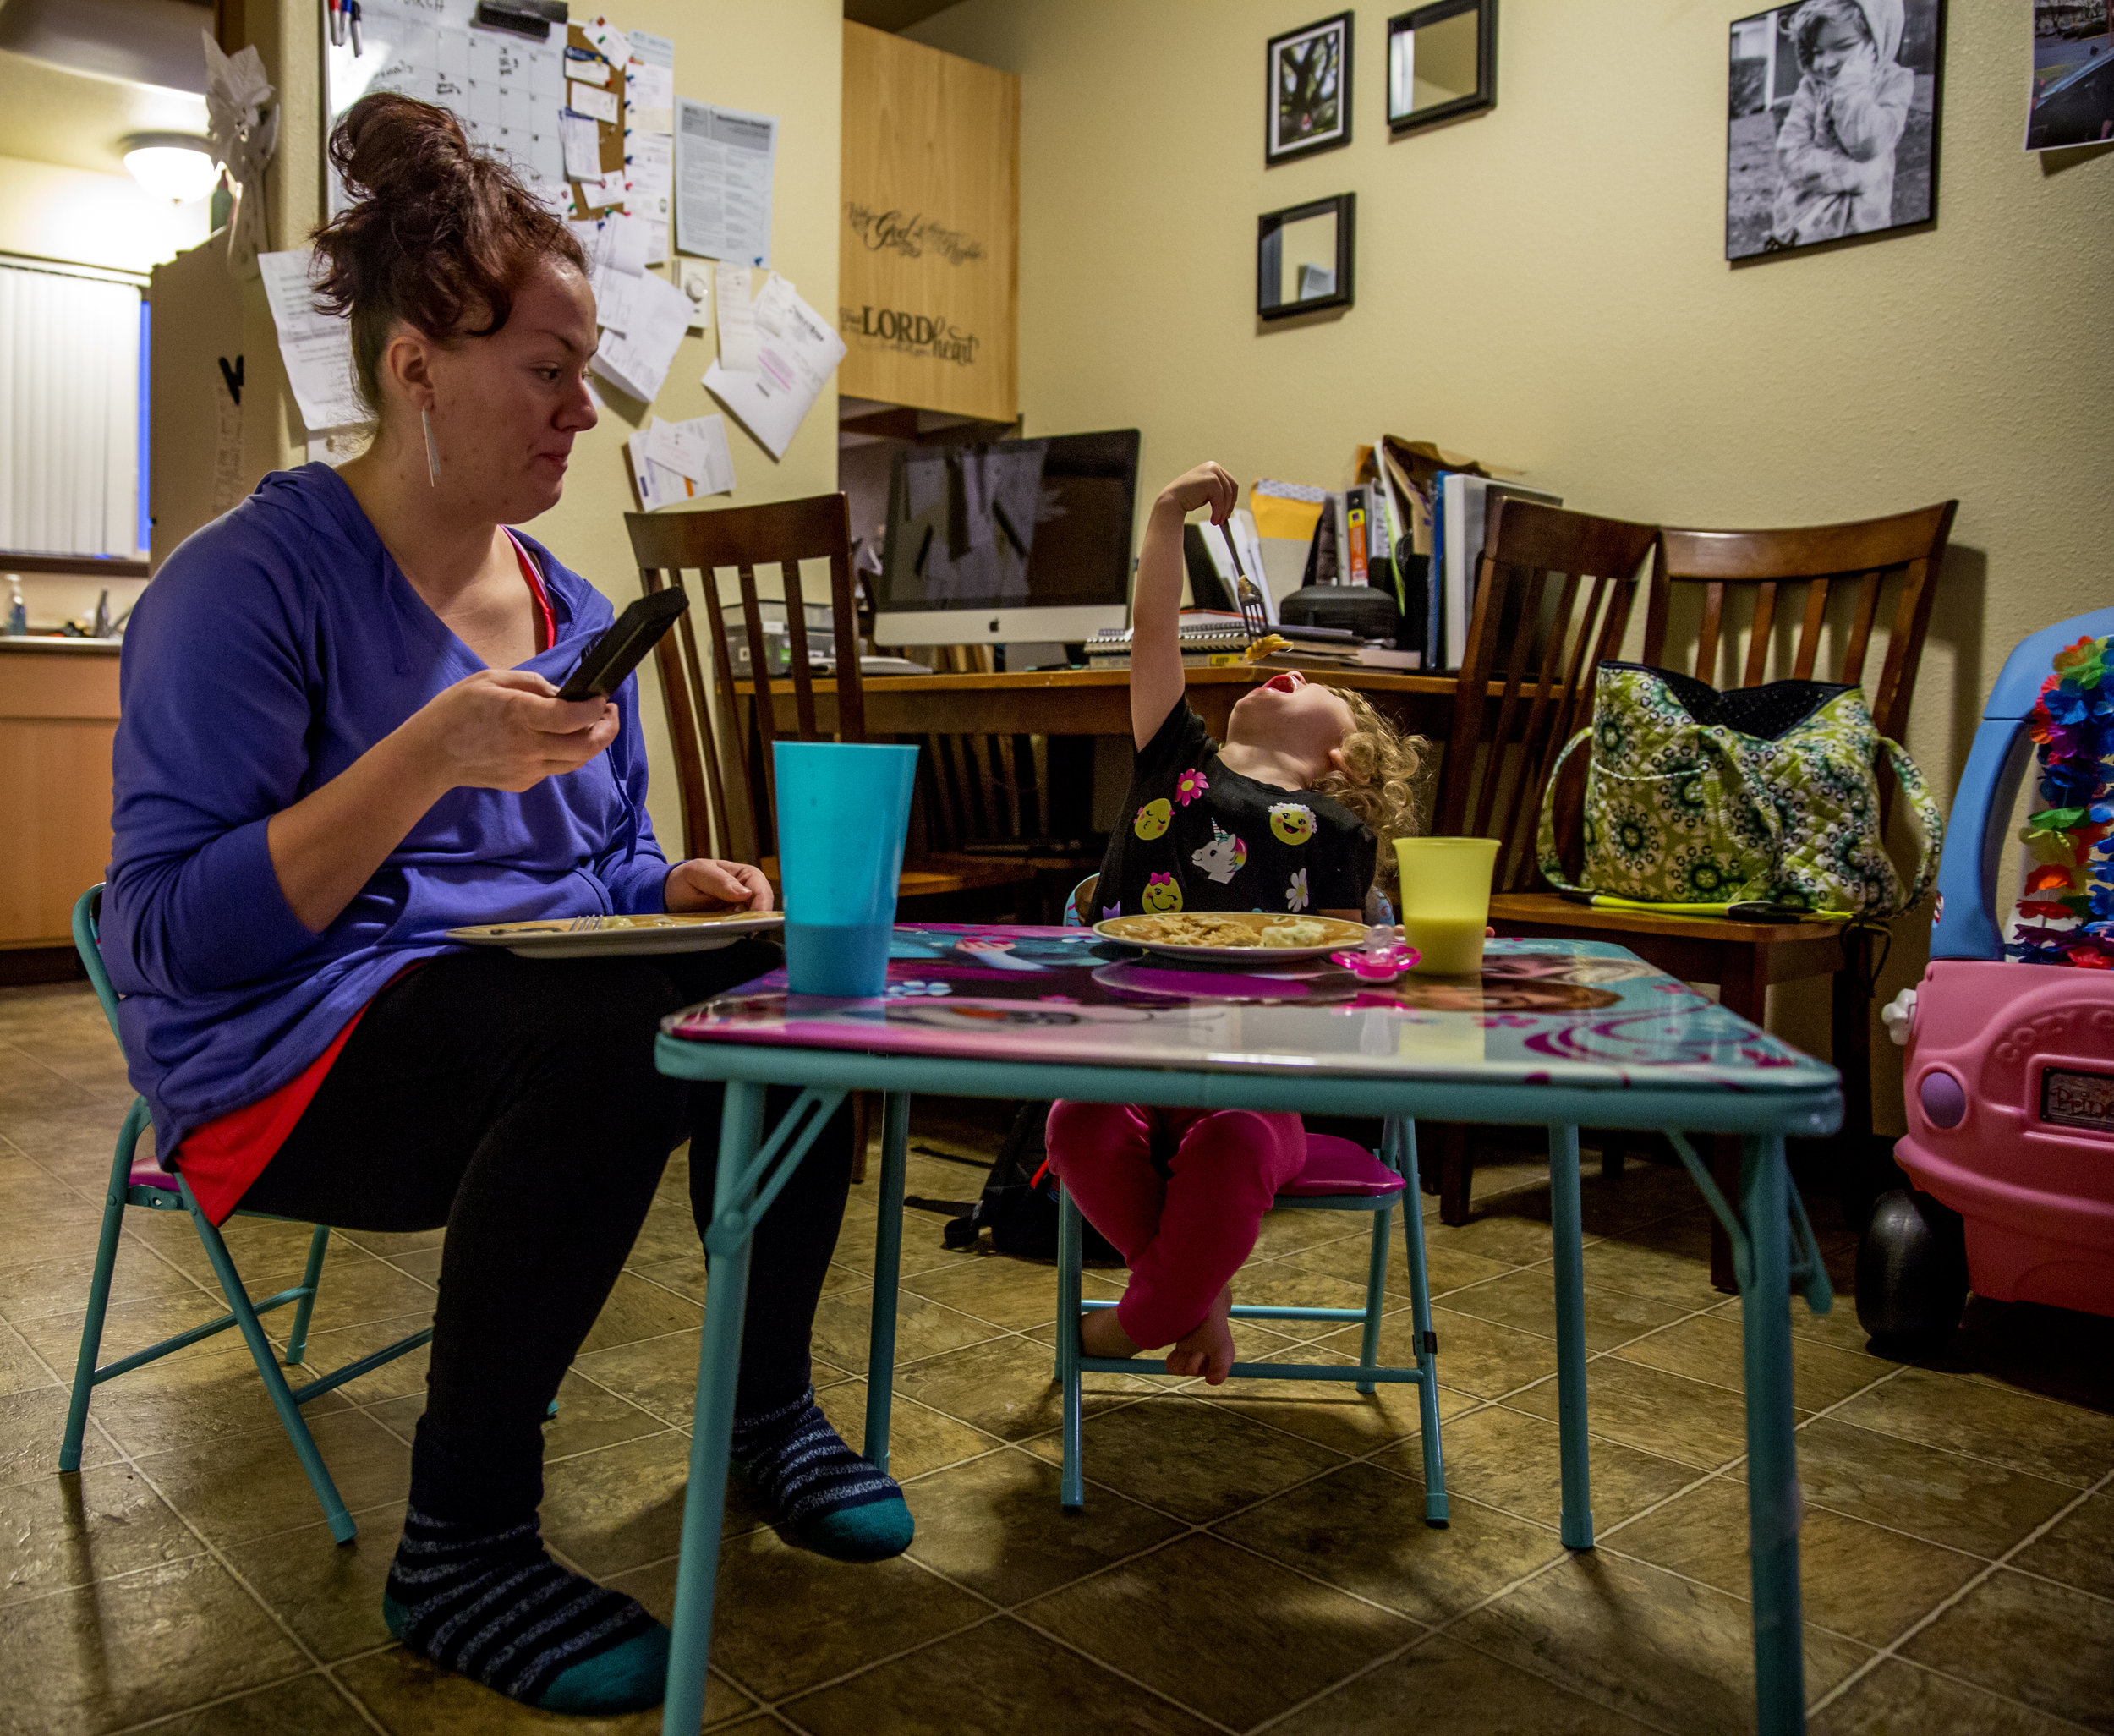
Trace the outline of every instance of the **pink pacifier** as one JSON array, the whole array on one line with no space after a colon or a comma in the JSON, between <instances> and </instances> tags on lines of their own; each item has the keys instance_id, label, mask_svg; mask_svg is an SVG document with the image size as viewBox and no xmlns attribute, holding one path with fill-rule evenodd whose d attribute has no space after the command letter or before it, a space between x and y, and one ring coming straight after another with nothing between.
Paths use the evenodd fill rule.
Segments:
<instances>
[{"instance_id":1,"label":"pink pacifier","mask_svg":"<svg viewBox=\"0 0 2114 1736\"><path fill-rule=\"evenodd\" d=\"M1368 929L1366 942L1361 950L1340 951L1330 954L1331 961L1367 983L1389 981L1416 966L1421 960L1421 950L1395 939L1392 928L1377 924Z\"/></svg>"}]
</instances>

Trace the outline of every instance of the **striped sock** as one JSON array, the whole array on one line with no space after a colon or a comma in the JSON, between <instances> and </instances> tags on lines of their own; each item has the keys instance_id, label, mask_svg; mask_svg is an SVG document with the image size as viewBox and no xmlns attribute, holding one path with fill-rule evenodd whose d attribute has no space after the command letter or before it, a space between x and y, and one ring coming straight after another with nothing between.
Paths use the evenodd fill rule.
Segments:
<instances>
[{"instance_id":1,"label":"striped sock","mask_svg":"<svg viewBox=\"0 0 2114 1736\"><path fill-rule=\"evenodd\" d=\"M669 1633L633 1599L563 1569L545 1553L534 1517L501 1529L435 1519L412 1506L384 1593L384 1613L391 1631L408 1649L522 1703L561 1711L611 1713L660 1704L665 1677Z\"/></svg>"},{"instance_id":2,"label":"striped sock","mask_svg":"<svg viewBox=\"0 0 2114 1736\"><path fill-rule=\"evenodd\" d=\"M735 1421L732 1442L733 1461L759 1487L798 1542L824 1555L846 1561L875 1561L900 1554L911 1542L915 1527L898 1484L844 1443L817 1405L812 1385L799 1398L769 1412Z\"/></svg>"}]
</instances>

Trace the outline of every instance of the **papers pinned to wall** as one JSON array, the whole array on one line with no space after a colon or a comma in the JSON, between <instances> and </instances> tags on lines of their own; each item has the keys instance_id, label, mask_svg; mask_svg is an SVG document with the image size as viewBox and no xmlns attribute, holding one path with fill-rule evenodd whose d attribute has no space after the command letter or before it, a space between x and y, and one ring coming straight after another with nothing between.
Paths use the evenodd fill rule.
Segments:
<instances>
[{"instance_id":1,"label":"papers pinned to wall","mask_svg":"<svg viewBox=\"0 0 2114 1736\"><path fill-rule=\"evenodd\" d=\"M674 102L674 47L671 40L638 30L627 34L633 56L627 68L627 106L632 112L630 124L637 131L665 135L672 134Z\"/></svg>"},{"instance_id":2,"label":"papers pinned to wall","mask_svg":"<svg viewBox=\"0 0 2114 1736\"><path fill-rule=\"evenodd\" d=\"M690 303L681 289L649 271L632 280L633 300L624 331L605 329L591 364L594 371L621 391L644 403L649 403L659 392L688 326Z\"/></svg>"},{"instance_id":3,"label":"papers pinned to wall","mask_svg":"<svg viewBox=\"0 0 2114 1736\"><path fill-rule=\"evenodd\" d=\"M723 417L715 414L671 424L654 417L649 427L630 436L627 445L642 510L650 512L698 496L733 492L735 476Z\"/></svg>"},{"instance_id":4,"label":"papers pinned to wall","mask_svg":"<svg viewBox=\"0 0 2114 1736\"><path fill-rule=\"evenodd\" d=\"M736 372L717 360L708 370L702 382L775 458L781 458L800 425L846 353L846 346L835 331L788 287L780 305L781 332L775 334L758 331L756 371ZM722 331L726 309L721 306Z\"/></svg>"},{"instance_id":5,"label":"papers pinned to wall","mask_svg":"<svg viewBox=\"0 0 2114 1736\"><path fill-rule=\"evenodd\" d=\"M675 163L676 244L683 252L757 266L769 264L772 194L778 125L776 117L745 112L679 97L676 101Z\"/></svg>"},{"instance_id":6,"label":"papers pinned to wall","mask_svg":"<svg viewBox=\"0 0 2114 1736\"><path fill-rule=\"evenodd\" d=\"M731 373L753 373L757 365L757 332L752 304L752 271L749 267L720 263L714 266L718 309L718 343L720 364Z\"/></svg>"},{"instance_id":7,"label":"papers pinned to wall","mask_svg":"<svg viewBox=\"0 0 2114 1736\"><path fill-rule=\"evenodd\" d=\"M319 431L370 421L371 417L358 395L353 370L349 324L346 319L327 314L315 306L312 278L313 249L304 249L258 255L260 274L279 340L282 358L306 429Z\"/></svg>"}]
</instances>

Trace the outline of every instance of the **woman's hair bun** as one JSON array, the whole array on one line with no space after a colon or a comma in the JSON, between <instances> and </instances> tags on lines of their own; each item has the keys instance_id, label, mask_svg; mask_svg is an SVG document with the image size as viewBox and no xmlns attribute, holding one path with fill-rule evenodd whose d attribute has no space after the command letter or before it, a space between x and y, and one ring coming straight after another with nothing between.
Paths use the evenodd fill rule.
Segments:
<instances>
[{"instance_id":1,"label":"woman's hair bun","mask_svg":"<svg viewBox=\"0 0 2114 1736\"><path fill-rule=\"evenodd\" d=\"M332 132L328 148L331 161L352 198L390 200L459 174L474 154L457 118L446 109L391 93L377 93L356 103Z\"/></svg>"},{"instance_id":2,"label":"woman's hair bun","mask_svg":"<svg viewBox=\"0 0 2114 1736\"><path fill-rule=\"evenodd\" d=\"M369 408L381 412L380 359L392 331L400 321L437 340L489 336L507 324L514 293L540 260L556 259L586 272L585 254L566 223L534 197L506 162L474 149L457 118L446 109L394 93L373 93L360 99L341 118L330 136L328 155L353 203L315 233L319 302L326 310L349 315L356 375Z\"/></svg>"}]
</instances>

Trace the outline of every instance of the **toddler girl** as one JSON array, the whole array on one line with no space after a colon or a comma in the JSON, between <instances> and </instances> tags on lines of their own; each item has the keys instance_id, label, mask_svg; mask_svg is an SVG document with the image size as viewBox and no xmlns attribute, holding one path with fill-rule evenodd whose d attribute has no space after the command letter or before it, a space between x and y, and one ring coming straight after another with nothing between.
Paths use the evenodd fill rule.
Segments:
<instances>
[{"instance_id":1,"label":"toddler girl","mask_svg":"<svg viewBox=\"0 0 2114 1736\"><path fill-rule=\"evenodd\" d=\"M1802 78L1784 117L1777 140L1780 176L1769 242L1785 247L1887 228L1892 224L1896 152L1914 92L1914 74L1895 61L1903 25L1903 0L1805 0L1791 24Z\"/></svg>"},{"instance_id":2,"label":"toddler girl","mask_svg":"<svg viewBox=\"0 0 2114 1736\"><path fill-rule=\"evenodd\" d=\"M1177 633L1186 514L1202 506L1222 525L1236 503L1237 485L1220 466L1207 463L1169 484L1155 501L1144 536L1134 602L1129 695L1137 756L1124 819L1113 834L1094 898L1100 917L1176 911L1306 912L1360 920L1383 840L1406 829L1420 744L1405 738L1359 694L1314 684L1291 670L1248 692L1232 709L1225 744L1213 742L1186 702ZM1124 1255L1132 1277L1118 1307L1087 1313L1079 1328L1087 1355L1114 1357L1170 1344L1167 1371L1223 1383L1234 1359L1229 1280L1250 1253L1277 1191L1305 1167L1306 1135L1297 1114L1056 1103L1049 1119L1049 1161L1087 1218Z\"/></svg>"}]
</instances>

